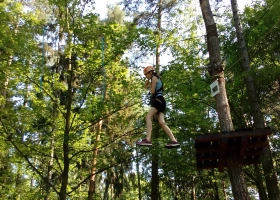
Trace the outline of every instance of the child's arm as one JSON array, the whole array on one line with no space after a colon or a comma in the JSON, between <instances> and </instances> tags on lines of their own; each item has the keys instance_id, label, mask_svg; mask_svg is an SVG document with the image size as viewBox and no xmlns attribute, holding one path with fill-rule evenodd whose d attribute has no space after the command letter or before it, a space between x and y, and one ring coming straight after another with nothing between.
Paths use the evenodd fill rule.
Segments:
<instances>
[{"instance_id":1,"label":"child's arm","mask_svg":"<svg viewBox=\"0 0 280 200\"><path fill-rule=\"evenodd\" d=\"M156 90L156 84L158 80L158 78L157 77L153 77L152 80L151 86L150 90L151 94L155 94Z\"/></svg>"}]
</instances>

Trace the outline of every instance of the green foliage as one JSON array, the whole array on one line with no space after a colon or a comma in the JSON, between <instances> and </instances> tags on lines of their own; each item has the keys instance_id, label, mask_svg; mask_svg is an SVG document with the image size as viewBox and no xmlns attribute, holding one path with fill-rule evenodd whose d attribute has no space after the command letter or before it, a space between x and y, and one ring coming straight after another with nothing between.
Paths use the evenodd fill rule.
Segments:
<instances>
[{"instance_id":1,"label":"green foliage","mask_svg":"<svg viewBox=\"0 0 280 200\"><path fill-rule=\"evenodd\" d=\"M90 171L95 169L96 190L93 196L97 199L136 199L141 191L142 199L150 199L151 163L152 155L159 155L160 194L162 199L192 199L194 194L199 199L209 199L232 197L227 173L219 173L215 170L196 171L194 140L197 134L216 132L219 128L214 98L210 95L210 79L206 70L208 62L205 52L206 47L204 39L199 32L201 18L191 1L164 1L165 20L171 22L163 26L160 40L155 29L156 1L149 1L150 8L143 6L143 10L134 9L135 4L128 4L133 22L124 21L123 14L118 7L110 7L107 20L100 21L92 5L87 12L83 12L84 1L57 1L24 2L0 2L0 128L0 165L1 199L56 199L62 196L73 199L87 199L90 180ZM245 9L242 15L242 21L249 51L252 70L250 74L256 81L262 110L266 117L267 124L275 129L271 142L273 155L278 171L279 131L279 52L278 29L275 24L279 18L279 1L267 1L264 5L257 3ZM162 147L168 142L162 130L158 139L153 141L154 148L135 148L134 142L143 136L145 124L144 117L146 113L143 97L145 93L138 63L154 53L156 44L162 44L162 57L169 54L170 60L160 66L165 89L165 97L168 103L166 114L166 122L180 143L182 148L169 150ZM235 127L253 126L243 79L248 74L241 72L240 58L235 43L235 36L229 13L225 12L219 28L221 35L222 49L226 67L227 89ZM250 167L247 171L253 180L255 175ZM247 186L256 190L255 182L251 181ZM67 182L65 192L62 188L66 178ZM97 128L102 119L101 131ZM144 21L151 18L149 26ZM98 153L94 154L97 147Z\"/></svg>"}]
</instances>

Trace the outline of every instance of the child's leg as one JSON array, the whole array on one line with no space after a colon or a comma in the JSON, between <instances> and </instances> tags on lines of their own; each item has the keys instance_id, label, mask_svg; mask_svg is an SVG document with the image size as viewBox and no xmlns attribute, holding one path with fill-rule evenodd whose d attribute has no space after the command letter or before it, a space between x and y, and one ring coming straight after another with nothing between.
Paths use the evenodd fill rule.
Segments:
<instances>
[{"instance_id":1,"label":"child's leg","mask_svg":"<svg viewBox=\"0 0 280 200\"><path fill-rule=\"evenodd\" d=\"M176 141L177 143L177 141L169 127L166 125L164 118L164 115L161 111L158 116L158 121L160 125L165 132L169 137L171 140L172 141Z\"/></svg>"},{"instance_id":2,"label":"child's leg","mask_svg":"<svg viewBox=\"0 0 280 200\"><path fill-rule=\"evenodd\" d=\"M152 123L152 119L155 114L157 114L157 112L158 112L156 108L152 107L151 107L147 115L146 116L146 120L147 134L146 139L149 141L151 141Z\"/></svg>"}]
</instances>

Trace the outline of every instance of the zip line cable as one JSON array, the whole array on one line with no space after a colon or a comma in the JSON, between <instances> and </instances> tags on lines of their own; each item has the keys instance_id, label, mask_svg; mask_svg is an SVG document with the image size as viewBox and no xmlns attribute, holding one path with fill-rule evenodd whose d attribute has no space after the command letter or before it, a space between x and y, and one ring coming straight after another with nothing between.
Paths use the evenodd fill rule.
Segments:
<instances>
[{"instance_id":1,"label":"zip line cable","mask_svg":"<svg viewBox=\"0 0 280 200\"><path fill-rule=\"evenodd\" d=\"M278 0L274 0L274 1L268 9L267 7L267 9L262 16L258 19L256 24L250 29L248 33L244 36L245 38L249 36L247 35L250 35L251 31L253 31L255 27L259 25L259 23L268 12L268 11L272 9L272 8L276 2Z\"/></svg>"},{"instance_id":2,"label":"zip line cable","mask_svg":"<svg viewBox=\"0 0 280 200\"><path fill-rule=\"evenodd\" d=\"M271 5L257 21L257 24L252 27L246 35L244 35L244 38L248 37L253 30L259 25L259 21L263 19L263 18L272 8L276 2L278 0L274 0L274 1ZM280 18L279 17L277 21L270 29L261 39L254 43L252 47L248 50L248 53L261 41L269 34L278 22L279 22ZM230 69L241 60L244 56L243 54L237 61L233 63L230 67L226 68L226 70L229 70ZM223 59L224 61L227 56L228 55L224 56L224 60L223 58L222 61Z\"/></svg>"},{"instance_id":3,"label":"zip line cable","mask_svg":"<svg viewBox=\"0 0 280 200\"><path fill-rule=\"evenodd\" d=\"M248 53L253 50L254 47L257 47L255 46L266 38L266 37L280 21L280 18L278 18L278 19L274 25L261 37L260 38L259 40L254 43L252 47L248 50ZM260 20L263 19L264 16L272 9L276 2L276 0L274 0L274 2L272 4L265 12L260 18ZM243 55L244 56L240 56L239 59L227 68L226 69L225 71L228 71L229 70L245 56ZM248 37L249 33L253 31L257 26L259 23L257 24L250 29L248 33L245 37ZM186 39L180 40L177 42L181 41L185 41L192 38L188 38ZM154 57L153 59L153 66L154 64ZM228 80L230 80L234 79L232 78L230 79ZM222 59L222 60L226 60L224 59L226 58ZM201 35L200 37L202 37Z\"/></svg>"},{"instance_id":4,"label":"zip line cable","mask_svg":"<svg viewBox=\"0 0 280 200\"><path fill-rule=\"evenodd\" d=\"M257 44L265 39L265 38L272 30L280 21L280 17L279 17L275 24L267 31L265 35L263 35L260 39L256 41L253 45L247 52L249 53ZM228 70L231 69L234 65L240 61L244 56L243 54L239 59L226 69Z\"/></svg>"},{"instance_id":5,"label":"zip line cable","mask_svg":"<svg viewBox=\"0 0 280 200\"><path fill-rule=\"evenodd\" d=\"M272 9L275 4L277 0L274 0L274 1L271 5L259 19L256 25L254 25L244 37L244 38L248 37L251 32L259 25L259 21L262 20L265 15ZM205 35L199 35L201 36L194 37L190 37L183 39L177 41L177 43L179 43L183 41L187 41L188 40L201 38L207 36ZM237 62L238 62L245 56L241 56L235 63L228 68L226 68L227 70L234 66ZM259 40L258 42L257 42L253 45L248 52L252 50L252 48L256 46L256 44L260 42ZM226 59L227 55L226 54L222 60L223 62ZM153 67L154 65L154 56L153 58ZM269 33L270 32L266 33L264 37ZM275 23L274 26L276 25Z\"/></svg>"}]
</instances>

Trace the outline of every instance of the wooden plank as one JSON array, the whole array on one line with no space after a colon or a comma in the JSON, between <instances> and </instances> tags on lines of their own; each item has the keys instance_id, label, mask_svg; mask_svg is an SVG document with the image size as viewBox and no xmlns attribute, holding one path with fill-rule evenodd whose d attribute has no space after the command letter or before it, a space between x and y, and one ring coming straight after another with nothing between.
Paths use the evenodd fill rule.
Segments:
<instances>
[{"instance_id":1,"label":"wooden plank","mask_svg":"<svg viewBox=\"0 0 280 200\"><path fill-rule=\"evenodd\" d=\"M250 165L255 164L259 164L262 162L259 160L251 160L249 161L245 161L241 164L244 165Z\"/></svg>"},{"instance_id":2,"label":"wooden plank","mask_svg":"<svg viewBox=\"0 0 280 200\"><path fill-rule=\"evenodd\" d=\"M254 151L256 152L251 153L253 152L248 153L246 152L243 158L253 156L260 156L264 153L261 151Z\"/></svg>"},{"instance_id":3,"label":"wooden plank","mask_svg":"<svg viewBox=\"0 0 280 200\"><path fill-rule=\"evenodd\" d=\"M260 157L263 151L263 147L268 145L267 136L272 133L270 127L262 129L234 131L227 133L223 133L208 135L201 135L196 137L195 143L196 151L197 169L207 169L218 168L219 171L222 172L226 166L226 158L227 152L232 151L238 151L240 156L240 163L244 165L255 164L260 163Z\"/></svg>"},{"instance_id":4,"label":"wooden plank","mask_svg":"<svg viewBox=\"0 0 280 200\"><path fill-rule=\"evenodd\" d=\"M268 140L268 136L261 136L260 139L260 141L264 141Z\"/></svg>"},{"instance_id":5,"label":"wooden plank","mask_svg":"<svg viewBox=\"0 0 280 200\"><path fill-rule=\"evenodd\" d=\"M197 143L204 142L219 141L222 136L222 133L217 133L213 134L209 134L201 135L197 135L195 141Z\"/></svg>"},{"instance_id":6,"label":"wooden plank","mask_svg":"<svg viewBox=\"0 0 280 200\"><path fill-rule=\"evenodd\" d=\"M265 141L251 142L248 143L247 148L255 148L268 146L269 142L268 144L268 140Z\"/></svg>"},{"instance_id":7,"label":"wooden plank","mask_svg":"<svg viewBox=\"0 0 280 200\"><path fill-rule=\"evenodd\" d=\"M241 145L241 138L243 137L238 137L240 138L228 138L229 142L228 140L228 147L231 149L239 149L239 148Z\"/></svg>"},{"instance_id":8,"label":"wooden plank","mask_svg":"<svg viewBox=\"0 0 280 200\"><path fill-rule=\"evenodd\" d=\"M196 152L199 153L213 152L219 152L219 149L217 148L202 148L200 149L196 149Z\"/></svg>"},{"instance_id":9,"label":"wooden plank","mask_svg":"<svg viewBox=\"0 0 280 200\"><path fill-rule=\"evenodd\" d=\"M218 154L218 152L208 152L210 153L206 153L198 154L196 156L196 160L199 161L213 160L217 160L219 159Z\"/></svg>"},{"instance_id":10,"label":"wooden plank","mask_svg":"<svg viewBox=\"0 0 280 200\"><path fill-rule=\"evenodd\" d=\"M266 136L272 134L271 128L267 127L263 129L259 129L240 131L232 131L225 133L218 133L206 135L200 135L196 136L195 142L198 143L203 142L216 141L220 139L221 138L237 138L242 136L245 135L248 137L254 137L259 136L257 137Z\"/></svg>"},{"instance_id":11,"label":"wooden plank","mask_svg":"<svg viewBox=\"0 0 280 200\"><path fill-rule=\"evenodd\" d=\"M260 156L249 156L251 157L247 157L246 160L245 158L242 164L245 165L254 164L258 164L260 161Z\"/></svg>"},{"instance_id":12,"label":"wooden plank","mask_svg":"<svg viewBox=\"0 0 280 200\"><path fill-rule=\"evenodd\" d=\"M222 138L220 141L220 145L219 160L218 170L219 172L223 172L226 158L225 158L227 153L228 147L228 139L226 138Z\"/></svg>"},{"instance_id":13,"label":"wooden plank","mask_svg":"<svg viewBox=\"0 0 280 200\"><path fill-rule=\"evenodd\" d=\"M263 148L251 148L247 149L247 150L245 154L247 156L252 155L253 157L254 154L258 155L263 153Z\"/></svg>"},{"instance_id":14,"label":"wooden plank","mask_svg":"<svg viewBox=\"0 0 280 200\"><path fill-rule=\"evenodd\" d=\"M247 151L248 139L250 139L246 136L242 136L240 150L239 149L240 155L240 159L239 157L240 163L242 163L244 158L245 152Z\"/></svg>"},{"instance_id":15,"label":"wooden plank","mask_svg":"<svg viewBox=\"0 0 280 200\"><path fill-rule=\"evenodd\" d=\"M197 159L199 157L205 157L214 156L218 157L218 152L205 152L203 153L197 153L196 155Z\"/></svg>"},{"instance_id":16,"label":"wooden plank","mask_svg":"<svg viewBox=\"0 0 280 200\"><path fill-rule=\"evenodd\" d=\"M210 156L208 157L201 157L197 158L197 161L206 161L212 160L216 160L220 159L216 156Z\"/></svg>"},{"instance_id":17,"label":"wooden plank","mask_svg":"<svg viewBox=\"0 0 280 200\"><path fill-rule=\"evenodd\" d=\"M211 161L201 162L197 162L197 169L205 169L218 168L218 161L214 160L216 161L213 160Z\"/></svg>"},{"instance_id":18,"label":"wooden plank","mask_svg":"<svg viewBox=\"0 0 280 200\"><path fill-rule=\"evenodd\" d=\"M214 147L218 147L219 145L219 141L215 141L213 142L207 142L195 143L195 148L201 148Z\"/></svg>"}]
</instances>

